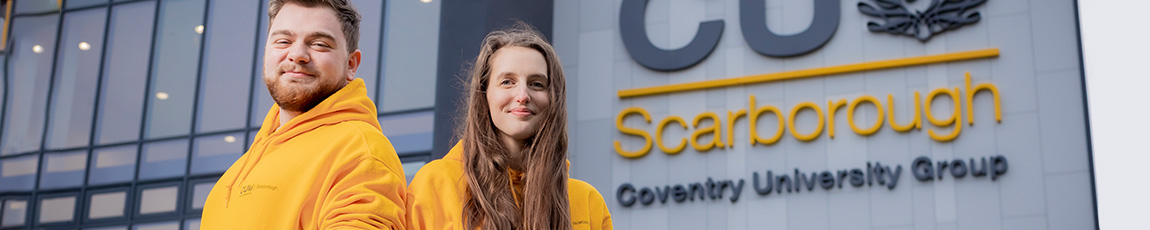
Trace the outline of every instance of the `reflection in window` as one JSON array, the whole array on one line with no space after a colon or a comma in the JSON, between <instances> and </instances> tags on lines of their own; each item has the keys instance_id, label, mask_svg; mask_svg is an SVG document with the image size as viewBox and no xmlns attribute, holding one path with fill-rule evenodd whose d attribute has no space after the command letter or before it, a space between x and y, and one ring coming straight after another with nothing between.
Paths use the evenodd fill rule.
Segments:
<instances>
[{"instance_id":1,"label":"reflection in window","mask_svg":"<svg viewBox=\"0 0 1150 230\"><path fill-rule=\"evenodd\" d=\"M24 225L27 212L27 200L19 199L7 199L0 202L0 219L0 227L8 227Z\"/></svg>"},{"instance_id":2,"label":"reflection in window","mask_svg":"<svg viewBox=\"0 0 1150 230\"><path fill-rule=\"evenodd\" d=\"M155 1L146 1L126 4L120 4L113 7L110 20L106 56L104 57L105 63L96 132L96 144L108 144L135 140L139 138L141 116L147 73L148 60L154 20Z\"/></svg>"},{"instance_id":3,"label":"reflection in window","mask_svg":"<svg viewBox=\"0 0 1150 230\"><path fill-rule=\"evenodd\" d=\"M382 42L380 39L383 5L384 1L372 0L351 0L351 2L357 9L361 16L360 29L358 47L361 52L361 62L356 72L356 76L363 79L365 83L367 91L367 95L374 101L378 101L376 95L376 88L378 84L379 76L379 57L381 57L380 48Z\"/></svg>"},{"instance_id":4,"label":"reflection in window","mask_svg":"<svg viewBox=\"0 0 1150 230\"><path fill-rule=\"evenodd\" d=\"M126 191L115 191L117 192L100 193L91 195L88 215L87 219L96 219L118 217L123 217L125 213L125 206L127 199L127 195Z\"/></svg>"},{"instance_id":5,"label":"reflection in window","mask_svg":"<svg viewBox=\"0 0 1150 230\"><path fill-rule=\"evenodd\" d=\"M157 19L158 29L155 34L156 38L151 73L151 89L148 95L148 110L145 137L150 138L168 137L188 134L191 128L192 114L199 56L202 37L205 0L171 0L160 2L160 12Z\"/></svg>"},{"instance_id":6,"label":"reflection in window","mask_svg":"<svg viewBox=\"0 0 1150 230\"><path fill-rule=\"evenodd\" d=\"M385 24L385 56L384 72L380 88L382 96L376 100L379 112L389 112L425 108L434 106L437 67L440 5L442 1L433 1L429 3L423 3L419 1L387 1Z\"/></svg>"},{"instance_id":7,"label":"reflection in window","mask_svg":"<svg viewBox=\"0 0 1150 230\"><path fill-rule=\"evenodd\" d=\"M214 182L209 182L205 183L195 184L193 187L193 194L191 204L191 208L194 210L201 210L205 207L206 200L215 184Z\"/></svg>"},{"instance_id":8,"label":"reflection in window","mask_svg":"<svg viewBox=\"0 0 1150 230\"><path fill-rule=\"evenodd\" d=\"M50 78L53 56L55 52L56 27L58 20L58 15L46 15L44 16L14 18L11 31L12 43L9 49L11 57L9 64L7 109L4 119L4 129L0 137L0 155L7 155L38 150L42 138L45 113L45 108Z\"/></svg>"},{"instance_id":9,"label":"reflection in window","mask_svg":"<svg viewBox=\"0 0 1150 230\"><path fill-rule=\"evenodd\" d=\"M397 153L401 156L405 156L413 154L429 152L432 146L432 136L434 120L434 111L426 111L420 112L391 115L379 117L379 122L383 133L393 145Z\"/></svg>"},{"instance_id":10,"label":"reflection in window","mask_svg":"<svg viewBox=\"0 0 1150 230\"><path fill-rule=\"evenodd\" d=\"M64 1L65 5L65 9L73 9L91 6L106 4L109 1L105 0L66 0Z\"/></svg>"},{"instance_id":11,"label":"reflection in window","mask_svg":"<svg viewBox=\"0 0 1150 230\"><path fill-rule=\"evenodd\" d=\"M80 150L62 153L48 153L44 154L43 172L40 179L40 185L39 189L47 189L71 187L79 187L83 182L87 157L87 150Z\"/></svg>"},{"instance_id":12,"label":"reflection in window","mask_svg":"<svg viewBox=\"0 0 1150 230\"><path fill-rule=\"evenodd\" d=\"M106 10L98 8L65 13L64 19L58 58L57 58L52 100L47 143L48 149L57 149L84 146L88 144L92 120L93 106L100 62L100 55L103 48L103 35Z\"/></svg>"},{"instance_id":13,"label":"reflection in window","mask_svg":"<svg viewBox=\"0 0 1150 230\"><path fill-rule=\"evenodd\" d=\"M67 222L73 220L74 212L76 204L76 196L65 196L67 197L46 198L41 200L39 207L38 223Z\"/></svg>"},{"instance_id":14,"label":"reflection in window","mask_svg":"<svg viewBox=\"0 0 1150 230\"><path fill-rule=\"evenodd\" d=\"M50 12L59 10L59 6L57 1L41 0L23 0L18 2L18 4L14 4L15 7L14 14L31 13L39 13Z\"/></svg>"},{"instance_id":15,"label":"reflection in window","mask_svg":"<svg viewBox=\"0 0 1150 230\"><path fill-rule=\"evenodd\" d=\"M221 173L225 171L242 155L244 146L243 142L244 134L243 132L232 133L201 137L195 138L195 145L193 151L192 167L191 174L212 173Z\"/></svg>"},{"instance_id":16,"label":"reflection in window","mask_svg":"<svg viewBox=\"0 0 1150 230\"><path fill-rule=\"evenodd\" d=\"M170 222L153 223L143 224L138 224L132 227L135 230L180 230L180 223L175 221Z\"/></svg>"},{"instance_id":17,"label":"reflection in window","mask_svg":"<svg viewBox=\"0 0 1150 230\"><path fill-rule=\"evenodd\" d=\"M249 87L255 79L241 77L251 75L252 69L254 41L258 29L257 20L261 15L254 13L258 11L262 1L212 1L209 21L205 30L208 36L205 41L205 52L202 58L203 68L197 124L197 132L208 132L242 128L246 126ZM261 84L263 80L254 82Z\"/></svg>"},{"instance_id":18,"label":"reflection in window","mask_svg":"<svg viewBox=\"0 0 1150 230\"><path fill-rule=\"evenodd\" d=\"M260 127L263 123L264 119L274 102L262 80L264 49L266 44L268 25L268 18L265 16L261 16L260 25L258 28L258 32L256 51L256 62L255 66L257 71L253 77L257 79L252 88L253 89L251 101L253 102L251 106L251 116L249 120L250 127ZM266 8L266 4L261 4L259 15L267 15Z\"/></svg>"},{"instance_id":19,"label":"reflection in window","mask_svg":"<svg viewBox=\"0 0 1150 230\"><path fill-rule=\"evenodd\" d=\"M161 213L175 212L178 200L179 188L178 186L170 186L168 187L163 187L143 189L140 193L139 214L143 215Z\"/></svg>"},{"instance_id":20,"label":"reflection in window","mask_svg":"<svg viewBox=\"0 0 1150 230\"><path fill-rule=\"evenodd\" d=\"M184 229L200 229L200 219L188 219L190 220L185 220L184 225Z\"/></svg>"},{"instance_id":21,"label":"reflection in window","mask_svg":"<svg viewBox=\"0 0 1150 230\"><path fill-rule=\"evenodd\" d=\"M149 143L145 144L142 154L143 158L140 167L138 178L141 180L163 178L185 175L186 164L188 149L188 139L179 139L174 140Z\"/></svg>"},{"instance_id":22,"label":"reflection in window","mask_svg":"<svg viewBox=\"0 0 1150 230\"><path fill-rule=\"evenodd\" d=\"M20 157L4 159L0 160L0 192L21 191L29 191L33 188L37 171L38 160L37 155L30 155Z\"/></svg>"},{"instance_id":23,"label":"reflection in window","mask_svg":"<svg viewBox=\"0 0 1150 230\"><path fill-rule=\"evenodd\" d=\"M40 208L39 223L66 222L72 221L72 215L76 215L76 197L62 197L58 198L46 198L40 201Z\"/></svg>"},{"instance_id":24,"label":"reflection in window","mask_svg":"<svg viewBox=\"0 0 1150 230\"><path fill-rule=\"evenodd\" d=\"M119 146L100 148L93 151L89 167L90 173L88 181L89 185L97 185L111 183L128 181L132 180L134 175L137 155L137 145L125 145Z\"/></svg>"}]
</instances>

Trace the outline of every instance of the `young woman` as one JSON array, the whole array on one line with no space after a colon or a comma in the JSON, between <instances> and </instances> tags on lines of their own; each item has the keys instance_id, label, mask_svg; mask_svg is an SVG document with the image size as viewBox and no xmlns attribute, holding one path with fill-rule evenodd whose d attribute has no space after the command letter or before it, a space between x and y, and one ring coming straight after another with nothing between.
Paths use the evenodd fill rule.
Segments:
<instances>
[{"instance_id":1,"label":"young woman","mask_svg":"<svg viewBox=\"0 0 1150 230\"><path fill-rule=\"evenodd\" d=\"M591 185L568 177L565 79L561 66L553 48L540 33L521 21L513 27L488 33L470 75L465 118L460 132L461 140L444 158L430 162L419 171L409 186L408 229L525 229L529 230L612 229L610 215L602 197Z\"/></svg>"}]
</instances>

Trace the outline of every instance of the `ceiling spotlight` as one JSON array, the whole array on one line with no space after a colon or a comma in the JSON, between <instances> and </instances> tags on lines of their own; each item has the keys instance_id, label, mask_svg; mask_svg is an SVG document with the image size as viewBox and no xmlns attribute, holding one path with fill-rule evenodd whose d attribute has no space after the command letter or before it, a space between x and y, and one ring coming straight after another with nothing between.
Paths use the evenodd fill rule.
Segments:
<instances>
[{"instance_id":1,"label":"ceiling spotlight","mask_svg":"<svg viewBox=\"0 0 1150 230\"><path fill-rule=\"evenodd\" d=\"M228 143L234 143L236 141L236 137L229 135L224 138L224 141Z\"/></svg>"},{"instance_id":2,"label":"ceiling spotlight","mask_svg":"<svg viewBox=\"0 0 1150 230\"><path fill-rule=\"evenodd\" d=\"M35 45L32 47L32 51L35 53L42 53L43 51L43 47L40 45Z\"/></svg>"},{"instance_id":3,"label":"ceiling spotlight","mask_svg":"<svg viewBox=\"0 0 1150 230\"><path fill-rule=\"evenodd\" d=\"M156 98L160 100L167 100L169 98L169 94L164 92L160 92L156 93Z\"/></svg>"},{"instance_id":4,"label":"ceiling spotlight","mask_svg":"<svg viewBox=\"0 0 1150 230\"><path fill-rule=\"evenodd\" d=\"M85 42L80 42L78 46L80 50L84 50L86 51L90 49L91 47L91 45L89 43Z\"/></svg>"},{"instance_id":5,"label":"ceiling spotlight","mask_svg":"<svg viewBox=\"0 0 1150 230\"><path fill-rule=\"evenodd\" d=\"M204 32L204 27L203 25L199 25L194 28L194 29L196 33L201 34Z\"/></svg>"}]
</instances>

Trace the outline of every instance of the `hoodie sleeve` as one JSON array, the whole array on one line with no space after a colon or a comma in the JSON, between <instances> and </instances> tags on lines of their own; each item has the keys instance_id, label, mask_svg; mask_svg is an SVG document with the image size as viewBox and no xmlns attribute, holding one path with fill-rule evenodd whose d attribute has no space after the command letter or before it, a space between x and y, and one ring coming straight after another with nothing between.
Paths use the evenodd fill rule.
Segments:
<instances>
[{"instance_id":1,"label":"hoodie sleeve","mask_svg":"<svg viewBox=\"0 0 1150 230\"><path fill-rule=\"evenodd\" d=\"M349 162L340 166L333 172L327 195L319 197L323 200L320 209L318 225L318 229L404 229L406 191L406 180L402 171L395 171L381 160L370 157L365 157L356 162Z\"/></svg>"}]
</instances>

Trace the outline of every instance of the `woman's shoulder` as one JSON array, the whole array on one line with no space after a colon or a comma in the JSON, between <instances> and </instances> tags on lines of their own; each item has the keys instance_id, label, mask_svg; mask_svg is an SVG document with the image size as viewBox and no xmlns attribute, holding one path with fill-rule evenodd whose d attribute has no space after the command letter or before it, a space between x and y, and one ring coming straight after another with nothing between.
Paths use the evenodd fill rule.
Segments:
<instances>
[{"instance_id":1,"label":"woman's shoulder","mask_svg":"<svg viewBox=\"0 0 1150 230\"><path fill-rule=\"evenodd\" d=\"M569 177L568 182L569 197L573 198L578 197L586 203L597 203L601 204L605 202L604 201L602 196L597 189L590 184L581 180L570 178ZM572 199L572 202L576 202L576 199Z\"/></svg>"}]
</instances>

